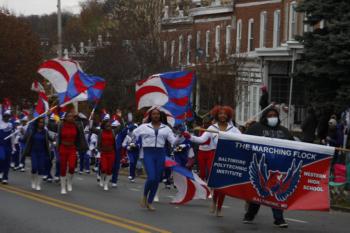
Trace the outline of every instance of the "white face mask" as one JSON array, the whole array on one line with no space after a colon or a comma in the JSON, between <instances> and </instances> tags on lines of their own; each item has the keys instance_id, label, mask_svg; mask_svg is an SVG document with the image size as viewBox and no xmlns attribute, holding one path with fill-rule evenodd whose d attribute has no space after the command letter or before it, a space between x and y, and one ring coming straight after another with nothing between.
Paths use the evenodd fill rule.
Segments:
<instances>
[{"instance_id":1,"label":"white face mask","mask_svg":"<svg viewBox=\"0 0 350 233\"><path fill-rule=\"evenodd\" d=\"M272 118L267 118L267 122L270 127L276 127L278 123L278 118L276 117L270 117Z\"/></svg>"}]
</instances>

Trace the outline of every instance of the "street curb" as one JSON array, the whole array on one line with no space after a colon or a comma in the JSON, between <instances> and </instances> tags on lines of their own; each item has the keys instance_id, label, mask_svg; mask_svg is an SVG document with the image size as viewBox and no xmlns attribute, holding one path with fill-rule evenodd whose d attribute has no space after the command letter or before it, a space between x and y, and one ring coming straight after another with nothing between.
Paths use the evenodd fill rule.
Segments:
<instances>
[{"instance_id":1,"label":"street curb","mask_svg":"<svg viewBox=\"0 0 350 233\"><path fill-rule=\"evenodd\" d=\"M349 207L345 207L337 205L331 205L331 209L333 210L345 212L350 213L350 208Z\"/></svg>"}]
</instances>

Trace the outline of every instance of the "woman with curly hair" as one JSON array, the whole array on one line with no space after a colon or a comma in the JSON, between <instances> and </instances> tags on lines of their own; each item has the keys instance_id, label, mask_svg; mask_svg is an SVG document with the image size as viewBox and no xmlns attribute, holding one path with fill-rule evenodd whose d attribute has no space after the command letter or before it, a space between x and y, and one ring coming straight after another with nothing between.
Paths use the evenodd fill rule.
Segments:
<instances>
[{"instance_id":1,"label":"woman with curly hair","mask_svg":"<svg viewBox=\"0 0 350 233\"><path fill-rule=\"evenodd\" d=\"M211 110L211 114L213 118L215 123L214 123L207 129L210 131L219 131L233 133L242 134L235 126L233 121L234 115L234 110L229 106L216 106ZM206 143L210 150L206 151L206 155L208 162L207 164L210 164L209 173L210 173L211 168L215 155L215 151L217 146L219 134L208 132L203 133L200 137L193 136L186 132L182 134L193 142L198 144L202 144ZM222 217L221 211L225 196L225 195L218 190L214 190L213 195L213 202L210 209L211 213L216 213L216 216Z\"/></svg>"}]
</instances>

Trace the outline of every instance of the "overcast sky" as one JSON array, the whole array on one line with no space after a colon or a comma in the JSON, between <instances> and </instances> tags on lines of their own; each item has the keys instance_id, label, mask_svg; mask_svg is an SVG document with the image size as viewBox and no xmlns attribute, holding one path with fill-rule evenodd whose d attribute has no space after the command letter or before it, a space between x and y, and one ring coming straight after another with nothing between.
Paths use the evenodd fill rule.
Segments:
<instances>
[{"instance_id":1,"label":"overcast sky","mask_svg":"<svg viewBox=\"0 0 350 233\"><path fill-rule=\"evenodd\" d=\"M16 13L17 15L21 14L28 15L35 14L39 15L44 14L49 14L56 11L57 9L57 0L0 0L0 6L3 7L7 8L12 11ZM63 10L69 11L74 13L78 13L80 9L79 5L79 1L80 2L85 0L61 0L62 7L62 11Z\"/></svg>"}]
</instances>

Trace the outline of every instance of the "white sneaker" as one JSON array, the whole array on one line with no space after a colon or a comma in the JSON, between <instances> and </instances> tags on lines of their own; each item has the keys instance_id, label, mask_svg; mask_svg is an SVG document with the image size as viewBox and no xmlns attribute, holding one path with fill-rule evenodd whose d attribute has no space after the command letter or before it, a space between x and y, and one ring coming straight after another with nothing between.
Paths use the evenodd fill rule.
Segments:
<instances>
[{"instance_id":1,"label":"white sneaker","mask_svg":"<svg viewBox=\"0 0 350 233\"><path fill-rule=\"evenodd\" d=\"M135 179L131 179L130 181L131 183L135 183Z\"/></svg>"},{"instance_id":2,"label":"white sneaker","mask_svg":"<svg viewBox=\"0 0 350 233\"><path fill-rule=\"evenodd\" d=\"M72 192L72 186L73 174L68 174L67 185L67 191Z\"/></svg>"},{"instance_id":3,"label":"white sneaker","mask_svg":"<svg viewBox=\"0 0 350 233\"><path fill-rule=\"evenodd\" d=\"M25 172L25 168L24 167L20 169L20 172Z\"/></svg>"},{"instance_id":4,"label":"white sneaker","mask_svg":"<svg viewBox=\"0 0 350 233\"><path fill-rule=\"evenodd\" d=\"M132 180L132 176L128 176L128 179L131 180Z\"/></svg>"},{"instance_id":5,"label":"white sneaker","mask_svg":"<svg viewBox=\"0 0 350 233\"><path fill-rule=\"evenodd\" d=\"M108 188L109 185L109 182L111 178L111 176L107 176L105 177L104 186L104 190L107 191L109 190L109 186Z\"/></svg>"},{"instance_id":6,"label":"white sneaker","mask_svg":"<svg viewBox=\"0 0 350 233\"><path fill-rule=\"evenodd\" d=\"M61 194L67 194L66 187L66 177L62 177L60 178L61 182Z\"/></svg>"},{"instance_id":7,"label":"white sneaker","mask_svg":"<svg viewBox=\"0 0 350 233\"><path fill-rule=\"evenodd\" d=\"M158 190L154 198L154 202L159 202L159 199Z\"/></svg>"},{"instance_id":8,"label":"white sneaker","mask_svg":"<svg viewBox=\"0 0 350 233\"><path fill-rule=\"evenodd\" d=\"M100 187L104 187L105 174L104 176L103 173L100 177L99 183Z\"/></svg>"},{"instance_id":9,"label":"white sneaker","mask_svg":"<svg viewBox=\"0 0 350 233\"><path fill-rule=\"evenodd\" d=\"M118 183L112 183L112 187L114 187L114 188L119 186L116 184Z\"/></svg>"},{"instance_id":10,"label":"white sneaker","mask_svg":"<svg viewBox=\"0 0 350 233\"><path fill-rule=\"evenodd\" d=\"M31 181L31 187L32 189L36 189L36 181L37 175L36 174L32 174Z\"/></svg>"},{"instance_id":11,"label":"white sneaker","mask_svg":"<svg viewBox=\"0 0 350 233\"><path fill-rule=\"evenodd\" d=\"M37 176L36 181L36 185L35 189L38 191L42 190L41 189L41 182L42 180L40 176Z\"/></svg>"}]
</instances>

